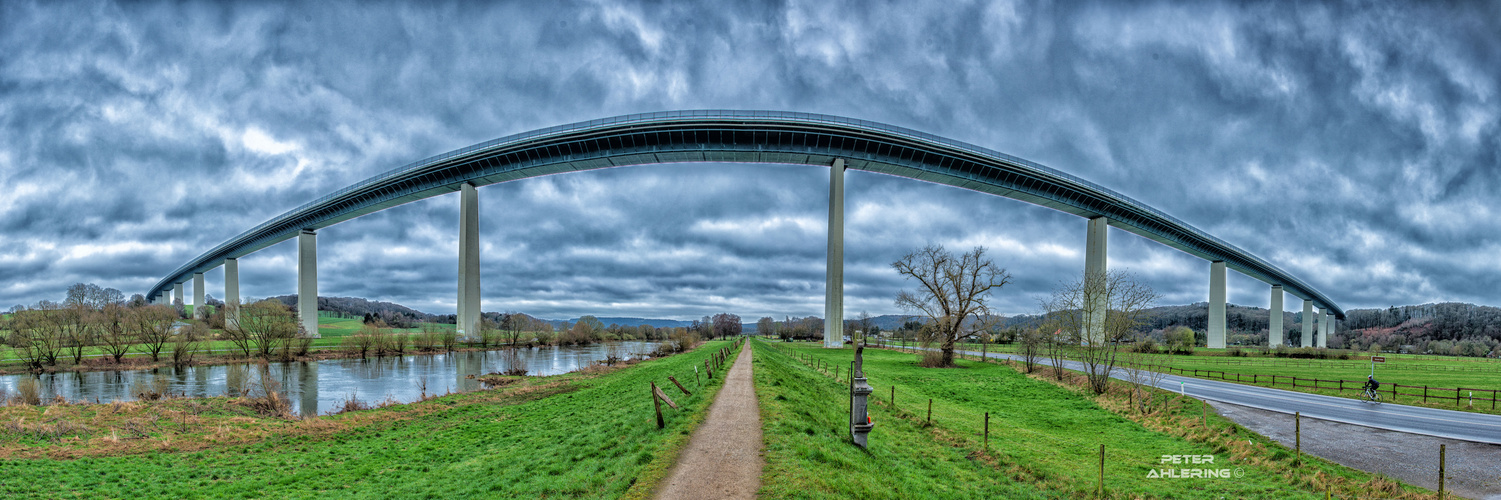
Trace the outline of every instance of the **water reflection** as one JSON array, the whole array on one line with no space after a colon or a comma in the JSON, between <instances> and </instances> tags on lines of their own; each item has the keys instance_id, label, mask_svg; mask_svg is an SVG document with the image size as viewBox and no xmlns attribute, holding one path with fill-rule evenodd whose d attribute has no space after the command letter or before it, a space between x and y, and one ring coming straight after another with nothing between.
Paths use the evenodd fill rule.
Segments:
<instances>
[{"instance_id":1,"label":"water reflection","mask_svg":"<svg viewBox=\"0 0 1501 500\"><path fill-rule=\"evenodd\" d=\"M418 400L422 395L469 391L481 388L477 378L483 374L503 371L510 367L502 351L484 351L364 359L341 359L310 362L269 363L264 371L294 403L294 412L302 416L311 416L327 412L348 399L355 398L374 404L388 399L404 403ZM259 384L262 370L254 366L247 370L244 365L215 365L128 371L66 372L37 376L43 401L49 401L59 395L70 401L102 402L135 400L135 387L150 387L164 383L167 391L192 397L223 396L235 379L227 374L232 370L249 371L244 381L250 388ZM573 371L605 358L610 349L606 344L577 347L547 347L518 349L518 357L532 375L553 375ZM655 350L661 342L629 341L615 344L619 356L628 357ZM0 389L14 396L20 378L34 375L0 375Z\"/></svg>"}]
</instances>

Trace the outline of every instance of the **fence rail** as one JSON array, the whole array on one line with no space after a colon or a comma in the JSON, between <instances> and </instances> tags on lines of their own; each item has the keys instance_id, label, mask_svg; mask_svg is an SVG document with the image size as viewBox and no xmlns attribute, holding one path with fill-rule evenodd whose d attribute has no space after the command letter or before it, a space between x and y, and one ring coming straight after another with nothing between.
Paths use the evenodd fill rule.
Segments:
<instances>
[{"instance_id":1,"label":"fence rail","mask_svg":"<svg viewBox=\"0 0 1501 500\"><path fill-rule=\"evenodd\" d=\"M1121 366L1137 369L1175 373L1181 375L1259 385L1264 384L1274 387L1279 385L1300 388L1335 390L1339 392L1349 391L1363 391L1365 380L1332 380L1280 375L1243 374L1214 370L1192 369L1184 369L1155 364L1138 364L1126 363ZM1501 389L1453 388L1408 385L1385 383L1378 392L1390 395L1392 402L1396 402L1399 396L1419 398L1425 403L1430 399L1446 400L1451 398L1447 393L1452 392L1455 405L1459 406L1462 400L1469 400L1472 407L1474 401L1490 402L1491 410L1495 409ZM1473 397L1476 392L1483 394L1489 393L1490 397ZM1415 392L1403 392L1398 389L1413 389Z\"/></svg>"}]
</instances>

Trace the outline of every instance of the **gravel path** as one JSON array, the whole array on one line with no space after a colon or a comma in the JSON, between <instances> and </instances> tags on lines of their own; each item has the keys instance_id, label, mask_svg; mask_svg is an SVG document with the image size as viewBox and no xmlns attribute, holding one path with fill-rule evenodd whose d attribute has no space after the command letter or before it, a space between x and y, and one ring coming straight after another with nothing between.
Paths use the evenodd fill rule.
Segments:
<instances>
[{"instance_id":1,"label":"gravel path","mask_svg":"<svg viewBox=\"0 0 1501 500\"><path fill-rule=\"evenodd\" d=\"M1468 498L1491 500L1501 500L1501 445L1478 443L1392 431L1305 417L1301 419L1302 447L1303 452L1357 469L1376 473L1430 489L1437 489L1439 444L1446 444L1446 491ZM1294 447L1294 419L1292 415L1214 401L1209 401L1217 412L1251 430L1276 440L1289 447Z\"/></svg>"},{"instance_id":2,"label":"gravel path","mask_svg":"<svg viewBox=\"0 0 1501 500\"><path fill-rule=\"evenodd\" d=\"M744 347L728 372L725 384L710 407L706 419L694 433L677 463L669 473L657 499L755 498L763 466L761 421L752 378L752 348L748 345Z\"/></svg>"}]
</instances>

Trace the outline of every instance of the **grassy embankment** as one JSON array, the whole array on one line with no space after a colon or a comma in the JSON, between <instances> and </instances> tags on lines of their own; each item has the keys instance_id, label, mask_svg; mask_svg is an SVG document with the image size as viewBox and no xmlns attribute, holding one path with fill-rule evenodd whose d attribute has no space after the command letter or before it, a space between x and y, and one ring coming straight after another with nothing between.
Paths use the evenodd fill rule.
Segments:
<instances>
[{"instance_id":1,"label":"grassy embankment","mask_svg":"<svg viewBox=\"0 0 1501 500\"><path fill-rule=\"evenodd\" d=\"M421 402L298 421L257 416L239 403L222 398L93 405L0 408L0 498L54 497L163 498L230 497L312 498L332 495L377 498L452 497L511 498L641 496L664 476L720 387L720 378L694 386L694 372L715 350L731 343L709 342L691 352L611 370L524 379L497 389L449 395ZM667 428L657 430L647 382L657 382L683 409L664 409ZM42 435L62 423L85 428L54 437ZM686 397L667 381L671 374L695 393Z\"/></svg>"},{"instance_id":2,"label":"grassy embankment","mask_svg":"<svg viewBox=\"0 0 1501 500\"><path fill-rule=\"evenodd\" d=\"M1098 480L1099 445L1107 447L1105 487L1110 497L1245 498L1323 498L1326 486L1339 496L1424 498L1425 492L1308 456L1295 468L1293 451L1210 413L1204 425L1198 401L1158 392L1158 411L1144 415L1130 413L1122 392L1095 397L1076 386L1029 377L1003 364L960 361L957 369L918 368L916 355L881 349L866 350L866 371L874 388L872 416L877 425L867 452L848 443L846 394L852 349L826 350L815 344L783 344L756 344L756 381L764 425L767 463L761 494L774 497L883 498L933 497L1080 498L1092 496ZM1242 477L1205 479L1148 479L1149 469L1199 467L1242 469ZM1216 466L1162 465L1161 455L1213 455ZM991 415L989 450L982 447L983 414ZM814 368L819 363L841 367L840 381ZM928 397L933 399L933 426L925 426ZM897 389L895 409L887 402L893 385Z\"/></svg>"},{"instance_id":3,"label":"grassy embankment","mask_svg":"<svg viewBox=\"0 0 1501 500\"><path fill-rule=\"evenodd\" d=\"M1258 351L1246 351L1249 355L1242 357L1231 356L1228 349L1198 348L1193 355L1152 354L1143 356L1147 364L1168 366L1190 372L1171 371L1171 374L1219 381L1236 382L1235 373L1256 378L1243 378L1239 383L1271 387L1302 392L1359 399L1361 384L1372 371L1368 353L1350 353L1367 359L1314 359L1280 358L1263 355ZM1491 398L1490 390L1501 390L1501 362L1482 358L1405 354L1383 354L1387 362L1375 364L1376 378L1383 383L1383 402L1392 402L1388 384L1451 389L1447 391L1430 390L1427 403L1420 397L1399 395L1395 402L1399 404L1484 413L1501 414L1501 402L1493 409L1490 401L1477 401L1471 406L1468 391L1461 392L1458 405L1455 400L1454 388L1482 389L1486 392L1475 392L1476 397ZM1319 388L1304 387L1301 379L1346 380L1345 390ZM989 352L1016 353L1016 345L985 345ZM967 351L980 352L981 345L966 344L959 347ZM1421 393L1423 389L1399 388L1402 394ZM1299 377L1299 388L1292 387L1289 380L1280 377ZM1279 384L1273 387L1270 382L1272 374L1278 377ZM1228 380L1222 378L1218 372L1224 372ZM1191 370L1202 370L1197 376Z\"/></svg>"}]
</instances>

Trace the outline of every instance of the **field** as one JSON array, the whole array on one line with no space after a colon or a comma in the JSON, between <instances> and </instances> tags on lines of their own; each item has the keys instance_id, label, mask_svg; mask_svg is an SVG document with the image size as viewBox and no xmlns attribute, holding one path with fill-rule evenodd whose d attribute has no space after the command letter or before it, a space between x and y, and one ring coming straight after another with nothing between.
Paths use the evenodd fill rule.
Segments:
<instances>
[{"instance_id":1,"label":"field","mask_svg":"<svg viewBox=\"0 0 1501 500\"><path fill-rule=\"evenodd\" d=\"M960 361L958 369L917 368L915 355L880 349L866 350L866 371L875 390L872 417L876 424L868 452L849 445L845 396L851 349L827 350L813 343L756 343L756 380L765 428L767 465L762 494L774 497L855 498L901 498L931 496L990 498L1079 498L1091 496L1098 483L1099 445L1106 446L1105 487L1111 497L1323 498L1326 485L1336 494L1387 497L1416 493L1371 475L1312 458L1295 468L1293 451L1211 414L1201 423L1198 402L1170 397L1157 415L1125 417L1123 395L1092 397L1072 387L1032 378L1002 364ZM1147 477L1150 469L1186 467L1160 464L1162 455L1214 455L1215 466L1242 470L1243 476L1229 479L1164 479ZM990 412L989 448L983 444L984 412ZM926 425L928 398L932 398L933 425ZM896 407L889 403L891 387L896 386ZM833 377L835 367L845 372L837 382Z\"/></svg>"},{"instance_id":2,"label":"field","mask_svg":"<svg viewBox=\"0 0 1501 500\"><path fill-rule=\"evenodd\" d=\"M1371 372L1370 353L1350 353L1352 360L1280 358L1262 355L1259 350L1246 349L1243 357L1232 356L1229 349L1198 348L1192 356L1162 354L1144 355L1145 363L1190 371L1184 374L1174 369L1171 374L1232 382L1237 382L1234 374L1256 377L1251 379L1243 377L1240 383L1251 384L1251 380L1259 380L1261 386L1271 386L1266 382L1273 374L1279 378L1276 388L1358 399L1361 385ZM1446 356L1402 354L1381 354L1387 361L1375 365L1375 376L1382 383L1384 401L1391 402L1388 384L1401 384L1401 393L1422 393L1422 386L1431 387L1427 403L1420 397L1399 396L1395 402L1402 404L1487 413L1501 413L1501 402L1493 411L1490 400L1492 390L1501 391L1501 360ZM1345 380L1345 390L1329 389L1305 387L1302 379ZM1016 346L991 344L984 347L990 352L1016 353ZM980 353L982 347L977 344L963 344L961 349ZM1299 387L1293 388L1283 377L1299 377ZM1472 391L1475 398L1486 398L1471 405L1468 397ZM1463 388L1457 405L1455 399L1455 388ZM1226 373L1227 380L1221 378L1220 372ZM1201 370L1196 376L1193 370Z\"/></svg>"},{"instance_id":3,"label":"field","mask_svg":"<svg viewBox=\"0 0 1501 500\"><path fill-rule=\"evenodd\" d=\"M601 373L579 373L527 379L498 389L443 396L422 402L297 421L256 416L222 397L204 401L203 407L189 412L184 400L94 405L0 408L0 421L16 424L0 430L0 496L7 498L59 497L142 498L237 497L313 498L331 495L374 498L453 497L507 498L640 496L664 475L717 392L720 380L705 380L701 389L693 385L693 366L701 367L710 352L730 342L710 342L693 351ZM695 394L685 397L668 386L682 410L665 409L667 429L657 430L647 383L665 384L670 374L685 382ZM61 421L84 429L55 436L43 431Z\"/></svg>"}]
</instances>

